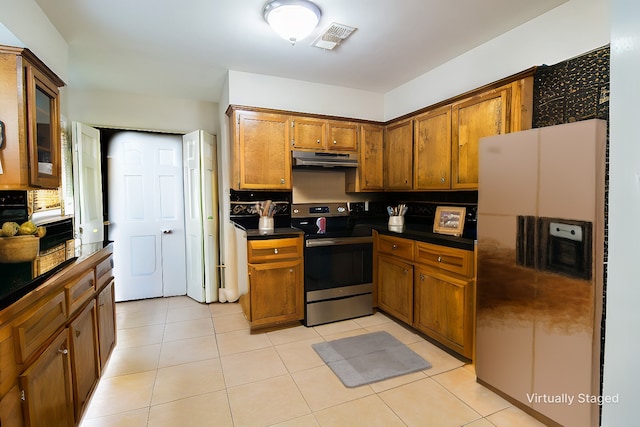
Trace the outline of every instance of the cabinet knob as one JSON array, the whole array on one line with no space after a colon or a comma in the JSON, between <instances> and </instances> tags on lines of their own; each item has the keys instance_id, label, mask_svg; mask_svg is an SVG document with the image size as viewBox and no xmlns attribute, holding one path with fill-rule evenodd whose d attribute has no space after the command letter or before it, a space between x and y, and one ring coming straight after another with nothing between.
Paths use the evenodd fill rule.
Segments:
<instances>
[{"instance_id":1,"label":"cabinet knob","mask_svg":"<svg viewBox=\"0 0 640 427\"><path fill-rule=\"evenodd\" d=\"M319 138L317 141L317 144L320 144L321 142Z\"/></svg>"},{"instance_id":2,"label":"cabinet knob","mask_svg":"<svg viewBox=\"0 0 640 427\"><path fill-rule=\"evenodd\" d=\"M442 257L440 256L438 256L437 260L438 262L442 262Z\"/></svg>"},{"instance_id":3,"label":"cabinet knob","mask_svg":"<svg viewBox=\"0 0 640 427\"><path fill-rule=\"evenodd\" d=\"M404 269L403 267L403 272L405 275L408 274L408 269Z\"/></svg>"},{"instance_id":4,"label":"cabinet knob","mask_svg":"<svg viewBox=\"0 0 640 427\"><path fill-rule=\"evenodd\" d=\"M290 273L293 273L293 269L291 267L289 270Z\"/></svg>"},{"instance_id":5,"label":"cabinet knob","mask_svg":"<svg viewBox=\"0 0 640 427\"><path fill-rule=\"evenodd\" d=\"M280 184L285 184L285 179L283 178L280 179Z\"/></svg>"},{"instance_id":6,"label":"cabinet knob","mask_svg":"<svg viewBox=\"0 0 640 427\"><path fill-rule=\"evenodd\" d=\"M278 248L274 248L274 254L278 254L279 253Z\"/></svg>"},{"instance_id":7,"label":"cabinet knob","mask_svg":"<svg viewBox=\"0 0 640 427\"><path fill-rule=\"evenodd\" d=\"M334 145L337 145L337 141L335 139L333 142Z\"/></svg>"},{"instance_id":8,"label":"cabinet knob","mask_svg":"<svg viewBox=\"0 0 640 427\"><path fill-rule=\"evenodd\" d=\"M446 180L445 177L441 177L441 183L445 183Z\"/></svg>"},{"instance_id":9,"label":"cabinet knob","mask_svg":"<svg viewBox=\"0 0 640 427\"><path fill-rule=\"evenodd\" d=\"M64 355L67 355L68 353L68 349L64 348L65 349L58 349L58 352Z\"/></svg>"},{"instance_id":10,"label":"cabinet knob","mask_svg":"<svg viewBox=\"0 0 640 427\"><path fill-rule=\"evenodd\" d=\"M392 250L396 250L397 249L397 245L395 244L392 245Z\"/></svg>"},{"instance_id":11,"label":"cabinet knob","mask_svg":"<svg viewBox=\"0 0 640 427\"><path fill-rule=\"evenodd\" d=\"M424 274L420 274L420 280L423 281L425 280L425 278Z\"/></svg>"}]
</instances>

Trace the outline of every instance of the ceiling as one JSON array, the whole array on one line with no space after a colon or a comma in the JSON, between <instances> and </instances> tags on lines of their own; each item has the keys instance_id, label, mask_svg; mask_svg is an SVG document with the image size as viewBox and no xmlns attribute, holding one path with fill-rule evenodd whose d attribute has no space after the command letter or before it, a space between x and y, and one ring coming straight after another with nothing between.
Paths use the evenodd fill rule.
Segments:
<instances>
[{"instance_id":1,"label":"ceiling","mask_svg":"<svg viewBox=\"0 0 640 427\"><path fill-rule=\"evenodd\" d=\"M228 70L233 70L385 93L415 78L469 50L567 1L561 0L314 0L323 12L320 22L313 34L293 46L269 28L261 14L266 0L35 0L69 45L69 70L66 85L77 88L205 100L217 102ZM315 37L334 22L359 28L333 51L309 46Z\"/></svg>"}]
</instances>

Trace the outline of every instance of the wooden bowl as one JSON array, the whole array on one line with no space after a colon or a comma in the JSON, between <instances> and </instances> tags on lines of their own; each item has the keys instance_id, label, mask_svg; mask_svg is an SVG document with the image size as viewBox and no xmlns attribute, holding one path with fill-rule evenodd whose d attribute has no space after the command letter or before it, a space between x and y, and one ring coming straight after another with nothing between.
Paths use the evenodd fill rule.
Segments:
<instances>
[{"instance_id":1,"label":"wooden bowl","mask_svg":"<svg viewBox=\"0 0 640 427\"><path fill-rule=\"evenodd\" d=\"M39 251L39 239L37 236L29 235L20 235L22 236L4 237L0 237L0 263L14 263L29 262L35 260Z\"/></svg>"}]
</instances>

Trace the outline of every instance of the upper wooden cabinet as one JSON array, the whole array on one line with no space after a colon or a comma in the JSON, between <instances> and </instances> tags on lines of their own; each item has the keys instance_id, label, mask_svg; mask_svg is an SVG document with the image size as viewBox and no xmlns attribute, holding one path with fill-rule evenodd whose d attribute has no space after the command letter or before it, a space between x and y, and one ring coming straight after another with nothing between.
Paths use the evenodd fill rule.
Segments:
<instances>
[{"instance_id":1,"label":"upper wooden cabinet","mask_svg":"<svg viewBox=\"0 0 640 427\"><path fill-rule=\"evenodd\" d=\"M3 172L0 176L0 189L56 188L60 186L61 168L61 149L59 88L65 84L28 49L0 46L0 119L4 126L4 141L0 143L0 160Z\"/></svg>"},{"instance_id":2,"label":"upper wooden cabinet","mask_svg":"<svg viewBox=\"0 0 640 427\"><path fill-rule=\"evenodd\" d=\"M413 120L406 120L386 127L385 134L384 167L384 188L388 190L411 190L413 185Z\"/></svg>"},{"instance_id":3,"label":"upper wooden cabinet","mask_svg":"<svg viewBox=\"0 0 640 427\"><path fill-rule=\"evenodd\" d=\"M421 190L478 189L478 150L479 140L483 137L529 129L532 122L532 102L533 76L527 76L498 87L481 89L461 96L451 101L423 111L419 114L387 125L385 156L385 190ZM402 175L412 171L412 180ZM413 123L412 133L408 127ZM412 141L413 149L409 148Z\"/></svg>"},{"instance_id":4,"label":"upper wooden cabinet","mask_svg":"<svg viewBox=\"0 0 640 427\"><path fill-rule=\"evenodd\" d=\"M233 170L233 178L232 187L237 190L254 189L288 190L292 188L291 177L290 131L291 127L289 116L278 114L253 111L233 110L230 124L234 147Z\"/></svg>"},{"instance_id":5,"label":"upper wooden cabinet","mask_svg":"<svg viewBox=\"0 0 640 427\"><path fill-rule=\"evenodd\" d=\"M452 133L452 188L477 188L478 180L478 150L480 138L506 133L511 130L510 119L511 115L509 111L511 88L507 87L484 93L467 100L452 105L452 116L453 120Z\"/></svg>"},{"instance_id":6,"label":"upper wooden cabinet","mask_svg":"<svg viewBox=\"0 0 640 427\"><path fill-rule=\"evenodd\" d=\"M297 149L319 151L357 151L357 124L350 122L345 122L325 120L309 117L294 117L292 121L294 135L292 144L293 148Z\"/></svg>"},{"instance_id":7,"label":"upper wooden cabinet","mask_svg":"<svg viewBox=\"0 0 640 427\"><path fill-rule=\"evenodd\" d=\"M382 191L384 188L384 127L381 125L371 125L368 124L360 126L359 133L359 167L346 172L346 191L350 192L369 191Z\"/></svg>"},{"instance_id":8,"label":"upper wooden cabinet","mask_svg":"<svg viewBox=\"0 0 640 427\"><path fill-rule=\"evenodd\" d=\"M414 121L414 151L413 158L414 166L413 189L418 190L449 189L451 185L451 106L446 106L417 116Z\"/></svg>"}]
</instances>

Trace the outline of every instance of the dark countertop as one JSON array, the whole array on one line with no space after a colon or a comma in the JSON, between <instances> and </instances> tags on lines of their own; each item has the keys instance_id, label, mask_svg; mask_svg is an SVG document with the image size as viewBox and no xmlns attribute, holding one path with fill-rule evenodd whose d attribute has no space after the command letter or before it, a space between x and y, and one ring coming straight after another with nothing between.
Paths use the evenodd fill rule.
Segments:
<instances>
[{"instance_id":1,"label":"dark countertop","mask_svg":"<svg viewBox=\"0 0 640 427\"><path fill-rule=\"evenodd\" d=\"M48 271L37 277L33 277L33 270L31 262L12 264L0 264L0 273L2 273L3 280L0 289L0 310L5 308L18 300L41 285L51 277L57 274L70 266L81 262L109 245L100 242L96 243L83 245L75 248L75 256L65 261Z\"/></svg>"},{"instance_id":2,"label":"dark countertop","mask_svg":"<svg viewBox=\"0 0 640 427\"><path fill-rule=\"evenodd\" d=\"M247 240L263 240L281 238L289 238L291 237L296 238L304 235L302 230L295 228L288 227L280 228L274 228L273 232L268 234L260 234L259 229L245 229L234 222L234 224L237 228L244 229L247 235Z\"/></svg>"},{"instance_id":3,"label":"dark countertop","mask_svg":"<svg viewBox=\"0 0 640 427\"><path fill-rule=\"evenodd\" d=\"M429 243L466 250L473 251L475 240L469 238L452 236L425 231L423 227L418 227L410 225L406 225L405 230L401 233L390 231L386 225L377 225L372 228L381 234L393 236Z\"/></svg>"}]
</instances>

